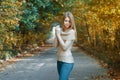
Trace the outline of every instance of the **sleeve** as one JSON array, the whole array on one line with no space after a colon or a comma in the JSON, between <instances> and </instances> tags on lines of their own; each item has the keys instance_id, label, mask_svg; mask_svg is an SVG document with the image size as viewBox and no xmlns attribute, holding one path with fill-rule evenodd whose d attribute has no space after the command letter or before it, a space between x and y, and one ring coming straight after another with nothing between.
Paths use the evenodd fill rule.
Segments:
<instances>
[{"instance_id":1,"label":"sleeve","mask_svg":"<svg viewBox=\"0 0 120 80\"><path fill-rule=\"evenodd\" d=\"M62 45L60 41L60 45L65 52L73 42L73 40L68 40L66 41L65 41Z\"/></svg>"},{"instance_id":2,"label":"sleeve","mask_svg":"<svg viewBox=\"0 0 120 80\"><path fill-rule=\"evenodd\" d=\"M53 44L54 47L58 47L59 43L58 39L56 35L56 28L60 30L61 30L60 25L58 25L54 28L53 32L54 30L54 36L55 36Z\"/></svg>"},{"instance_id":3,"label":"sleeve","mask_svg":"<svg viewBox=\"0 0 120 80\"><path fill-rule=\"evenodd\" d=\"M75 40L75 31L73 30L71 30L68 36L67 40Z\"/></svg>"},{"instance_id":4,"label":"sleeve","mask_svg":"<svg viewBox=\"0 0 120 80\"><path fill-rule=\"evenodd\" d=\"M75 31L73 30L71 30L67 33L62 33L68 36L63 36L63 38L62 36L63 40L75 40L76 39L75 36Z\"/></svg>"},{"instance_id":5,"label":"sleeve","mask_svg":"<svg viewBox=\"0 0 120 80\"><path fill-rule=\"evenodd\" d=\"M54 47L58 47L59 42L58 41L57 37L55 37L54 40L53 45Z\"/></svg>"},{"instance_id":6,"label":"sleeve","mask_svg":"<svg viewBox=\"0 0 120 80\"><path fill-rule=\"evenodd\" d=\"M65 40L64 42L62 38L59 34L59 36L57 36L59 43L63 50L67 50L72 43L73 43L75 39L75 35L73 30L72 33L70 30L70 34L65 38L63 39Z\"/></svg>"}]
</instances>

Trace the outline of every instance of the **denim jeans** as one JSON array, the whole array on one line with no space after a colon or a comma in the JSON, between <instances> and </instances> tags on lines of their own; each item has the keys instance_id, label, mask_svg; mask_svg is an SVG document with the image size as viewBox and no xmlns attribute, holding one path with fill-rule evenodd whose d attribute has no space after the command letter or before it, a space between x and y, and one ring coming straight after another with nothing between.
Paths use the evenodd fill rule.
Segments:
<instances>
[{"instance_id":1,"label":"denim jeans","mask_svg":"<svg viewBox=\"0 0 120 80\"><path fill-rule=\"evenodd\" d=\"M74 63L69 63L58 61L57 62L57 67L59 76L59 80L69 80L69 76L71 71L72 71Z\"/></svg>"}]
</instances>

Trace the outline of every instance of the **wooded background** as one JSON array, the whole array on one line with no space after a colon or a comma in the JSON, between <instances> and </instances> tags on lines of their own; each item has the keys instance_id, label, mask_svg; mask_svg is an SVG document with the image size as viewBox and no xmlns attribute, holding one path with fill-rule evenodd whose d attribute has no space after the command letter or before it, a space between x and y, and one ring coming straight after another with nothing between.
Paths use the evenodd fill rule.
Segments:
<instances>
[{"instance_id":1,"label":"wooded background","mask_svg":"<svg viewBox=\"0 0 120 80\"><path fill-rule=\"evenodd\" d=\"M82 48L88 51L91 55L95 55L96 56L100 59L107 63L111 66L119 69L120 65L120 4L120 0L0 0L0 59L6 60L6 58L14 57L15 56L19 54L28 45L32 47L42 46L45 45L45 41L48 39L50 32L51 28L51 24L54 22L59 22L60 24L62 20L62 16L65 11L71 11L75 17L75 19L77 30L77 34L78 39L76 45L77 43L77 46Z\"/></svg>"}]
</instances>

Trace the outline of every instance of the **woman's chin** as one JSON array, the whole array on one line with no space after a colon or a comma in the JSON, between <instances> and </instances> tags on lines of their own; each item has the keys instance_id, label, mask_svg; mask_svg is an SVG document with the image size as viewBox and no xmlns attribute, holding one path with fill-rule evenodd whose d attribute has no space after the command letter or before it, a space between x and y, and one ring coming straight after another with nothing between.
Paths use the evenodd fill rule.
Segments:
<instances>
[{"instance_id":1,"label":"woman's chin","mask_svg":"<svg viewBox=\"0 0 120 80\"><path fill-rule=\"evenodd\" d=\"M65 29L68 29L69 27L70 26L66 26Z\"/></svg>"}]
</instances>

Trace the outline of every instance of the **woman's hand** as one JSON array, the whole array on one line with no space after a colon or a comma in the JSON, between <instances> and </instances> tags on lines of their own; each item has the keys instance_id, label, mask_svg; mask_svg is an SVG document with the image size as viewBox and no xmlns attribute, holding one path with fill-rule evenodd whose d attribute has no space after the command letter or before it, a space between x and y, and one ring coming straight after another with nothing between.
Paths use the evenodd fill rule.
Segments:
<instances>
[{"instance_id":1,"label":"woman's hand","mask_svg":"<svg viewBox=\"0 0 120 80\"><path fill-rule=\"evenodd\" d=\"M61 29L59 25L57 25L55 29L55 32L57 36L60 35L61 31Z\"/></svg>"}]
</instances>

